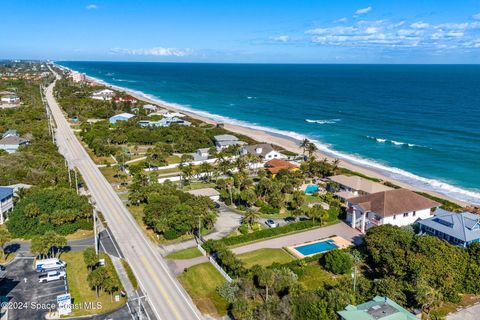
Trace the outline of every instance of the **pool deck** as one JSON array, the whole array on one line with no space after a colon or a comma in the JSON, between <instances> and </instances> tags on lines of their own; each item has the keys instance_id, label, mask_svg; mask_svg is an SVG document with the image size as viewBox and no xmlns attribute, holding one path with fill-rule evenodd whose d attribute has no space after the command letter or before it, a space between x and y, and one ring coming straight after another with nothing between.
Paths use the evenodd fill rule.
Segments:
<instances>
[{"instance_id":1,"label":"pool deck","mask_svg":"<svg viewBox=\"0 0 480 320\"><path fill-rule=\"evenodd\" d=\"M337 247L339 249L343 249L353 245L352 241L349 241L339 236L333 236L331 237L330 237L313 241L309 241L292 245L293 246L287 246L286 249L292 254L298 258L301 259L321 253L324 253L329 251L332 250L332 249L314 253L306 255L303 254L297 250L296 251L296 247L322 242L330 240L333 240L333 242Z\"/></svg>"},{"instance_id":2,"label":"pool deck","mask_svg":"<svg viewBox=\"0 0 480 320\"><path fill-rule=\"evenodd\" d=\"M331 237L335 235L340 237L355 244L359 244L362 240L362 234L357 230L352 228L344 222L339 222L337 224L297 233L261 241L233 248L231 249L235 254L239 254L265 248L280 248L297 245L303 243Z\"/></svg>"}]
</instances>

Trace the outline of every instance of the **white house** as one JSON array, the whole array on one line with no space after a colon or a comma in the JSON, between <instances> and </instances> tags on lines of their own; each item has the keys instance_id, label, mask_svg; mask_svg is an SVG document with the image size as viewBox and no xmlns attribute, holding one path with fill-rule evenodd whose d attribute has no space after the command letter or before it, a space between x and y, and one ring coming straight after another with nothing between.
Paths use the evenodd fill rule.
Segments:
<instances>
[{"instance_id":1,"label":"white house","mask_svg":"<svg viewBox=\"0 0 480 320\"><path fill-rule=\"evenodd\" d=\"M261 161L263 162L271 160L277 158L282 158L283 156L282 154L275 150L274 150L272 145L263 143L264 144L259 144L244 146L241 148L240 153L241 155L252 154L257 156L260 157Z\"/></svg>"},{"instance_id":2,"label":"white house","mask_svg":"<svg viewBox=\"0 0 480 320\"><path fill-rule=\"evenodd\" d=\"M111 117L109 119L110 124L114 124L118 121L127 121L131 118L135 116L134 115L129 113L120 113L122 114L118 114Z\"/></svg>"},{"instance_id":3,"label":"white house","mask_svg":"<svg viewBox=\"0 0 480 320\"><path fill-rule=\"evenodd\" d=\"M18 96L14 95L6 95L1 97L1 101L2 103L11 104L16 104L20 103L20 98Z\"/></svg>"},{"instance_id":4,"label":"white house","mask_svg":"<svg viewBox=\"0 0 480 320\"><path fill-rule=\"evenodd\" d=\"M407 189L394 189L347 199L348 200L347 217L347 222L350 223L352 228L356 228L363 232L371 227L385 224L389 224L399 226L404 226L412 224L420 220L432 217L433 213L432 209L441 205L436 202Z\"/></svg>"},{"instance_id":5,"label":"white house","mask_svg":"<svg viewBox=\"0 0 480 320\"><path fill-rule=\"evenodd\" d=\"M168 113L164 113L163 116L167 118L181 117L185 117L185 115L181 113L177 112L166 112Z\"/></svg>"},{"instance_id":6,"label":"white house","mask_svg":"<svg viewBox=\"0 0 480 320\"><path fill-rule=\"evenodd\" d=\"M194 159L195 161L199 161L208 159L209 155L209 148L200 148L198 149L197 149L194 155Z\"/></svg>"},{"instance_id":7,"label":"white house","mask_svg":"<svg viewBox=\"0 0 480 320\"><path fill-rule=\"evenodd\" d=\"M334 191L336 196L344 200L355 197L385 191L392 190L392 188L386 186L376 182L357 176L336 175L329 177L329 180L333 182L337 185L333 188L331 183L330 187Z\"/></svg>"},{"instance_id":8,"label":"white house","mask_svg":"<svg viewBox=\"0 0 480 320\"><path fill-rule=\"evenodd\" d=\"M0 149L5 151L9 153L13 153L16 152L21 145L27 145L29 142L29 140L21 138L18 133L14 130L8 130L2 135L2 139L0 141Z\"/></svg>"},{"instance_id":9,"label":"white house","mask_svg":"<svg viewBox=\"0 0 480 320\"><path fill-rule=\"evenodd\" d=\"M223 149L227 148L232 145L237 145L241 146L246 144L245 142L241 141L235 136L228 134L222 134L224 135L220 135L214 136L214 140L215 144L218 149Z\"/></svg>"},{"instance_id":10,"label":"white house","mask_svg":"<svg viewBox=\"0 0 480 320\"><path fill-rule=\"evenodd\" d=\"M175 118L162 118L161 120L155 121L146 120L142 120L138 122L138 125L142 127L167 127L173 124L183 125L186 126L190 126L191 124L190 122L185 120L174 117Z\"/></svg>"},{"instance_id":11,"label":"white house","mask_svg":"<svg viewBox=\"0 0 480 320\"><path fill-rule=\"evenodd\" d=\"M212 188L201 188L203 189L199 189L187 191L189 193L196 196L204 196L208 197L212 200L215 201L219 201L220 197L220 193L216 190Z\"/></svg>"},{"instance_id":12,"label":"white house","mask_svg":"<svg viewBox=\"0 0 480 320\"><path fill-rule=\"evenodd\" d=\"M0 187L0 225L1 223L2 225L7 217L7 213L11 211L12 211L13 207L14 207L13 198L13 189L8 187Z\"/></svg>"},{"instance_id":13,"label":"white house","mask_svg":"<svg viewBox=\"0 0 480 320\"><path fill-rule=\"evenodd\" d=\"M143 109L147 112L153 112L157 111L158 107L154 105L150 104L147 104L143 106Z\"/></svg>"},{"instance_id":14,"label":"white house","mask_svg":"<svg viewBox=\"0 0 480 320\"><path fill-rule=\"evenodd\" d=\"M110 101L115 96L115 92L113 90L107 89L102 89L104 90L99 90L94 92L91 96L92 99L107 101Z\"/></svg>"}]
</instances>

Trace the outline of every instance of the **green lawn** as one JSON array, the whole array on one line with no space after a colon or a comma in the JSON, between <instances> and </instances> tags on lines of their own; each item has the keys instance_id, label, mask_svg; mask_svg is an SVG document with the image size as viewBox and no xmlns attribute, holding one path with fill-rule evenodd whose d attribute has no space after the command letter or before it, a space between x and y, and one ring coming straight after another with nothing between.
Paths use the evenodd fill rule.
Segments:
<instances>
[{"instance_id":1,"label":"green lawn","mask_svg":"<svg viewBox=\"0 0 480 320\"><path fill-rule=\"evenodd\" d=\"M228 304L224 299L220 297L216 291L217 286L225 282L227 282L216 269L211 264L207 262L188 268L188 270L182 274L178 276L178 279L189 294L196 305L201 312L216 317L227 315L227 308Z\"/></svg>"},{"instance_id":2,"label":"green lawn","mask_svg":"<svg viewBox=\"0 0 480 320\"><path fill-rule=\"evenodd\" d=\"M312 290L323 287L326 285L332 285L336 283L338 278L346 276L336 276L322 268L318 263L313 263L302 267L301 272L299 272L299 281L305 285L308 290Z\"/></svg>"},{"instance_id":3,"label":"green lawn","mask_svg":"<svg viewBox=\"0 0 480 320\"><path fill-rule=\"evenodd\" d=\"M170 254L166 256L167 259L171 259L173 260L178 259L176 260L185 259L190 259L194 258L199 257L202 255L200 251L196 248L198 247L192 247L194 248L189 248L176 252Z\"/></svg>"},{"instance_id":4,"label":"green lawn","mask_svg":"<svg viewBox=\"0 0 480 320\"><path fill-rule=\"evenodd\" d=\"M237 257L244 262L246 267L249 268L257 264L266 267L276 262L281 264L289 262L296 258L293 257L283 249L278 249L264 248L266 249L261 249L238 255Z\"/></svg>"},{"instance_id":5,"label":"green lawn","mask_svg":"<svg viewBox=\"0 0 480 320\"><path fill-rule=\"evenodd\" d=\"M67 278L68 284L72 298L72 303L78 304L83 303L92 302L95 304L97 301L101 303L101 309L73 309L71 316L81 316L99 314L105 313L116 309L124 305L127 299L121 298L119 302L115 302L108 293L101 290L98 299L94 290L90 287L87 280L88 274L88 270L83 258L83 252L74 252L72 251L61 254L61 259L67 263ZM106 262L105 268L112 270L113 266L109 257L102 253L99 258L104 258ZM116 274L115 270L112 271Z\"/></svg>"},{"instance_id":6,"label":"green lawn","mask_svg":"<svg viewBox=\"0 0 480 320\"><path fill-rule=\"evenodd\" d=\"M172 156L168 156L166 160L167 160L168 164L171 164L180 163L181 158L177 156L173 155Z\"/></svg>"},{"instance_id":7,"label":"green lawn","mask_svg":"<svg viewBox=\"0 0 480 320\"><path fill-rule=\"evenodd\" d=\"M215 188L216 186L216 184L215 183L211 183L200 181L199 181L190 182L190 183L181 189L184 191L193 190L205 188Z\"/></svg>"}]
</instances>

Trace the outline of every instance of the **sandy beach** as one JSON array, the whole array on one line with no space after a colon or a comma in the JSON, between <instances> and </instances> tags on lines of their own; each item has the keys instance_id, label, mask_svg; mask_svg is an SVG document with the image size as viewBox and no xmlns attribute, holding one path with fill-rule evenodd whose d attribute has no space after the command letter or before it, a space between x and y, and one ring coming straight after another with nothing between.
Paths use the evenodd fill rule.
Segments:
<instances>
[{"instance_id":1,"label":"sandy beach","mask_svg":"<svg viewBox=\"0 0 480 320\"><path fill-rule=\"evenodd\" d=\"M301 154L303 149L299 146L301 142L291 137L283 136L279 134L275 134L262 130L245 126L236 125L228 123L224 123L224 128L229 131L247 136L259 142L270 143L281 147L286 150ZM378 172L349 162L341 159L340 167L353 171L358 172L364 175L390 182L401 187L416 191L420 191L441 198L446 199L462 206L467 206L472 204L464 202L430 190L420 189L382 174ZM153 104L172 111L180 112L194 119L207 123L216 124L217 121L190 111L175 107L174 105L168 104L155 99L151 99L132 90L111 85L90 77L87 80L98 85L110 87L111 89L123 92L147 103ZM327 158L330 162L335 158L321 152L317 151L315 156L319 159Z\"/></svg>"}]
</instances>

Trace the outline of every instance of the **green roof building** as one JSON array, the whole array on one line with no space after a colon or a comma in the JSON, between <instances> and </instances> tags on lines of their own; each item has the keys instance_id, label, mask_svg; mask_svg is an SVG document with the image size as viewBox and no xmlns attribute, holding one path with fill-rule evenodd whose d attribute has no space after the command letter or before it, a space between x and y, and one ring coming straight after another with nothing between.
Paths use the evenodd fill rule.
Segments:
<instances>
[{"instance_id":1,"label":"green roof building","mask_svg":"<svg viewBox=\"0 0 480 320\"><path fill-rule=\"evenodd\" d=\"M376 296L373 300L364 303L356 306L349 305L342 311L337 312L341 317L342 320L418 320L418 318L393 301L385 297Z\"/></svg>"}]
</instances>

